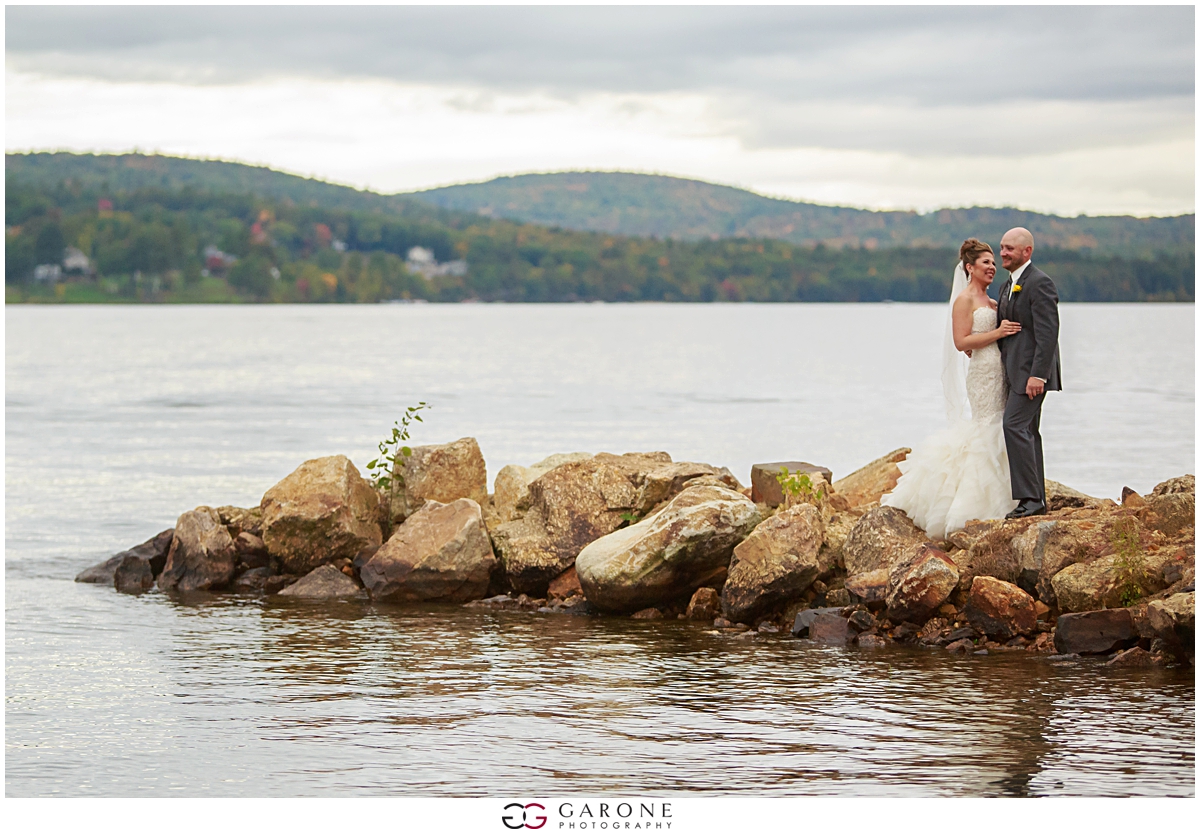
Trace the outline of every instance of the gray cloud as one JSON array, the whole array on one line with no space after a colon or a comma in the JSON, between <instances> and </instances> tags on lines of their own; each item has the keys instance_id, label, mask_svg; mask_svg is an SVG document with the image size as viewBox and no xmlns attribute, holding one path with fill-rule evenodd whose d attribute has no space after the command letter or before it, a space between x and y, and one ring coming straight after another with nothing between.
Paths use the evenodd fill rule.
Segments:
<instances>
[{"instance_id":1,"label":"gray cloud","mask_svg":"<svg viewBox=\"0 0 1200 829\"><path fill-rule=\"evenodd\" d=\"M917 152L1016 153L1190 138L1194 132L1194 7L1168 7L308 7L10 7L5 11L8 67L42 75L199 84L234 83L275 77L368 78L476 89L481 101L495 94L539 92L567 100L593 93L698 93L709 97L714 117L725 122L748 147L821 146ZM1031 110L1045 120L1040 144L1034 133L1005 132L1004 118Z\"/></svg>"}]
</instances>

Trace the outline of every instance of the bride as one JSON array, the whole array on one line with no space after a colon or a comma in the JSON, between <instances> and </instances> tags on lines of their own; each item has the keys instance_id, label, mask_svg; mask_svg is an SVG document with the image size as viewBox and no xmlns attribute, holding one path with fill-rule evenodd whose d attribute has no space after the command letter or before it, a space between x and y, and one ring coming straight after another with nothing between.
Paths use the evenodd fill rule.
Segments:
<instances>
[{"instance_id":1,"label":"bride","mask_svg":"<svg viewBox=\"0 0 1200 829\"><path fill-rule=\"evenodd\" d=\"M942 378L949 428L931 438L899 466L902 474L894 490L882 498L880 503L901 509L931 537L940 538L963 527L968 520L1001 519L1014 508L1002 425L1007 389L997 341L1020 331L1019 323L1005 320L997 327L996 303L985 293L997 273L992 248L973 237L962 244L954 276L943 356ZM970 362L964 373L964 361L959 352L965 353Z\"/></svg>"}]
</instances>

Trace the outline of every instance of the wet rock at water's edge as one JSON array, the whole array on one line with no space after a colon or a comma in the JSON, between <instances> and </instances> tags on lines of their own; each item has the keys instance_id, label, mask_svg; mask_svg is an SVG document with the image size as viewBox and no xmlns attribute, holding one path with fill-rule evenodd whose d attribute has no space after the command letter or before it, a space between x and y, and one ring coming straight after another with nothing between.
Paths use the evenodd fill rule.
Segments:
<instances>
[{"instance_id":1,"label":"wet rock at water's edge","mask_svg":"<svg viewBox=\"0 0 1200 829\"><path fill-rule=\"evenodd\" d=\"M486 531L481 507L475 500L461 498L449 504L428 501L402 524L391 537L361 568L360 577L373 599L394 602L416 602L439 601L464 603L485 597L492 570L497 564Z\"/></svg>"},{"instance_id":2,"label":"wet rock at water's edge","mask_svg":"<svg viewBox=\"0 0 1200 829\"><path fill-rule=\"evenodd\" d=\"M174 534L174 528L163 531L134 547L116 554L103 562L88 568L76 575L74 581L82 583L98 583L110 585L114 584L114 575L121 562L128 558L133 557L146 560L151 566L152 575L157 577L165 565L168 550Z\"/></svg>"},{"instance_id":3,"label":"wet rock at water's edge","mask_svg":"<svg viewBox=\"0 0 1200 829\"><path fill-rule=\"evenodd\" d=\"M727 579L722 592L722 607L725 616L734 621L749 621L775 606L802 595L821 572L819 552L823 542L823 522L819 510L811 504L802 504L780 512L757 525L751 533L734 548Z\"/></svg>"},{"instance_id":4,"label":"wet rock at water's edge","mask_svg":"<svg viewBox=\"0 0 1200 829\"><path fill-rule=\"evenodd\" d=\"M1128 609L1121 608L1064 614L1058 618L1055 630L1054 644L1058 653L1093 654L1104 654L1136 644L1141 636Z\"/></svg>"},{"instance_id":5,"label":"wet rock at water's edge","mask_svg":"<svg viewBox=\"0 0 1200 829\"><path fill-rule=\"evenodd\" d=\"M342 557L352 559L364 549L382 543L379 498L351 461L342 454L307 461L265 493L262 500L263 539L271 556L279 559L285 572L302 575L321 565Z\"/></svg>"},{"instance_id":6,"label":"wet rock at water's edge","mask_svg":"<svg viewBox=\"0 0 1200 829\"><path fill-rule=\"evenodd\" d=\"M335 599L359 597L363 592L354 579L344 574L330 563L319 567L289 586L279 591L277 595L284 597L307 599Z\"/></svg>"},{"instance_id":7,"label":"wet rock at water's edge","mask_svg":"<svg viewBox=\"0 0 1200 829\"><path fill-rule=\"evenodd\" d=\"M158 579L158 588L165 591L185 591L210 590L228 586L234 576L236 555L232 539L215 510L210 507L202 506L182 514L178 519L164 568Z\"/></svg>"}]
</instances>

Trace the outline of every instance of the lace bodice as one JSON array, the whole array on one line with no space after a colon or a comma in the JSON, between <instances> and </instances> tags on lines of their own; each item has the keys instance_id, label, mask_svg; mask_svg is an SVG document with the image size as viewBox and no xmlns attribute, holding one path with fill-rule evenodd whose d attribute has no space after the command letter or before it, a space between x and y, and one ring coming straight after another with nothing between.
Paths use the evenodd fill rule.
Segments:
<instances>
[{"instance_id":1,"label":"lace bodice","mask_svg":"<svg viewBox=\"0 0 1200 829\"><path fill-rule=\"evenodd\" d=\"M967 397L971 407L973 420L991 419L1003 412L1007 395L1003 366L997 342L973 350L966 376ZM973 313L972 333L984 333L996 329L997 311L989 307L979 307Z\"/></svg>"}]
</instances>

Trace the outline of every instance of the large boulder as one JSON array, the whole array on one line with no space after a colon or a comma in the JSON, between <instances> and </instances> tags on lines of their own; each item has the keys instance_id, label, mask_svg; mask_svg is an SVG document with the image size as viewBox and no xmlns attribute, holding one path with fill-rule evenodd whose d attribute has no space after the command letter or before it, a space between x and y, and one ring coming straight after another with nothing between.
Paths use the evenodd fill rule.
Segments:
<instances>
[{"instance_id":1,"label":"large boulder","mask_svg":"<svg viewBox=\"0 0 1200 829\"><path fill-rule=\"evenodd\" d=\"M1141 574L1123 574L1121 568L1121 555L1113 554L1088 562L1079 562L1066 567L1053 576L1051 581L1060 611L1075 612L1116 607L1162 590L1168 584L1163 572L1170 561L1170 556L1158 555L1144 557L1138 569Z\"/></svg>"},{"instance_id":2,"label":"large boulder","mask_svg":"<svg viewBox=\"0 0 1200 829\"><path fill-rule=\"evenodd\" d=\"M694 483L722 480L727 471L703 464L676 464L666 452L614 455L605 453L555 466L529 483L528 508L518 519L498 525L491 534L509 586L515 591L543 596L550 581L571 566L580 550L591 542L646 514L658 505L653 499L676 493Z\"/></svg>"},{"instance_id":3,"label":"large boulder","mask_svg":"<svg viewBox=\"0 0 1200 829\"><path fill-rule=\"evenodd\" d=\"M177 522L164 567L157 581L159 589L166 591L186 591L207 590L228 586L235 572L236 556L233 540L214 509L205 505L182 514Z\"/></svg>"},{"instance_id":4,"label":"large boulder","mask_svg":"<svg viewBox=\"0 0 1200 829\"><path fill-rule=\"evenodd\" d=\"M468 498L482 505L487 502L487 477L485 461L475 438L466 437L449 443L413 447L410 455L400 457L401 463L391 503L391 522L396 526L429 501L447 504L461 498Z\"/></svg>"},{"instance_id":5,"label":"large boulder","mask_svg":"<svg viewBox=\"0 0 1200 829\"><path fill-rule=\"evenodd\" d=\"M1025 635L1035 632L1037 628L1037 612L1034 600L1030 595L1015 585L987 576L978 576L973 580L965 609L967 620L973 628L997 639L1006 640L1018 635Z\"/></svg>"},{"instance_id":6,"label":"large boulder","mask_svg":"<svg viewBox=\"0 0 1200 829\"><path fill-rule=\"evenodd\" d=\"M360 597L363 591L352 578L343 573L330 563L319 567L292 584L279 591L277 595L294 598L311 599L336 599Z\"/></svg>"},{"instance_id":7,"label":"large boulder","mask_svg":"<svg viewBox=\"0 0 1200 829\"><path fill-rule=\"evenodd\" d=\"M360 570L361 579L373 599L394 602L413 602L436 601L463 603L484 597L496 559L487 535L481 508L475 500L462 498L447 504L427 501L422 508L408 518Z\"/></svg>"},{"instance_id":8,"label":"large boulder","mask_svg":"<svg viewBox=\"0 0 1200 829\"><path fill-rule=\"evenodd\" d=\"M760 519L759 511L748 497L727 489L708 486L687 487L654 516L591 542L580 552L575 563L584 595L598 609L614 612L631 612L690 596L698 586L718 586L725 581L734 547L750 534Z\"/></svg>"},{"instance_id":9,"label":"large boulder","mask_svg":"<svg viewBox=\"0 0 1200 829\"><path fill-rule=\"evenodd\" d=\"M800 504L764 520L734 549L722 595L723 615L734 621L748 621L776 605L802 595L822 571L819 554L823 541L823 521L817 508L808 504Z\"/></svg>"},{"instance_id":10,"label":"large boulder","mask_svg":"<svg viewBox=\"0 0 1200 829\"><path fill-rule=\"evenodd\" d=\"M852 576L883 568L889 569L905 559L912 548L928 541L928 537L915 525L905 512L894 507L882 506L870 509L859 519L847 537L842 550L842 555L848 575Z\"/></svg>"},{"instance_id":11,"label":"large boulder","mask_svg":"<svg viewBox=\"0 0 1200 829\"><path fill-rule=\"evenodd\" d=\"M499 515L500 520L504 522L514 520L530 507L529 485L545 473L566 463L585 460L593 456L589 452L554 454L528 467L516 465L506 465L497 474L494 486L494 505Z\"/></svg>"},{"instance_id":12,"label":"large boulder","mask_svg":"<svg viewBox=\"0 0 1200 829\"><path fill-rule=\"evenodd\" d=\"M881 497L894 489L901 474L897 463L905 460L912 450L908 448L901 448L891 452L842 478L832 482L835 491L845 498L851 508L872 506L879 503Z\"/></svg>"},{"instance_id":13,"label":"large boulder","mask_svg":"<svg viewBox=\"0 0 1200 829\"><path fill-rule=\"evenodd\" d=\"M959 570L951 558L935 545L927 543L916 549L911 557L892 568L889 574L887 592L885 598L889 618L896 622L910 622L916 624L925 624L949 598L959 584Z\"/></svg>"},{"instance_id":14,"label":"large boulder","mask_svg":"<svg viewBox=\"0 0 1200 829\"><path fill-rule=\"evenodd\" d=\"M166 562L168 550L174 535L174 528L163 531L134 547L116 554L103 562L88 568L76 575L74 581L82 583L100 583L110 585L114 585L114 576L119 566L129 558L134 558L145 561L149 564L153 578L162 572Z\"/></svg>"},{"instance_id":15,"label":"large boulder","mask_svg":"<svg viewBox=\"0 0 1200 829\"><path fill-rule=\"evenodd\" d=\"M1189 591L1174 594L1166 599L1151 601L1147 609L1148 621L1154 637L1162 641L1168 651L1178 660L1194 665L1195 657L1195 592Z\"/></svg>"},{"instance_id":16,"label":"large boulder","mask_svg":"<svg viewBox=\"0 0 1200 829\"><path fill-rule=\"evenodd\" d=\"M155 579L149 559L131 556L121 560L114 573L114 587L119 592L131 594L141 593L153 587Z\"/></svg>"},{"instance_id":17,"label":"large boulder","mask_svg":"<svg viewBox=\"0 0 1200 829\"><path fill-rule=\"evenodd\" d=\"M375 491L349 459L341 454L307 461L265 493L261 502L263 539L271 556L279 560L286 573L301 575L338 558L354 559L364 549L381 544L379 500Z\"/></svg>"},{"instance_id":18,"label":"large boulder","mask_svg":"<svg viewBox=\"0 0 1200 829\"><path fill-rule=\"evenodd\" d=\"M1168 537L1195 526L1195 479L1193 475L1186 475L1160 483L1154 489L1152 494L1145 497L1143 509L1139 511L1139 516L1149 529L1159 531Z\"/></svg>"},{"instance_id":19,"label":"large boulder","mask_svg":"<svg viewBox=\"0 0 1200 829\"><path fill-rule=\"evenodd\" d=\"M754 464L751 469L751 497L753 501L771 506L780 506L786 499L777 476L786 468L790 474L800 473L813 477L820 474L826 482L833 482L833 474L828 468L800 461Z\"/></svg>"},{"instance_id":20,"label":"large boulder","mask_svg":"<svg viewBox=\"0 0 1200 829\"><path fill-rule=\"evenodd\" d=\"M1105 654L1136 644L1141 636L1130 612L1125 608L1063 614L1058 618L1054 638L1055 649L1060 653L1095 654Z\"/></svg>"}]
</instances>

